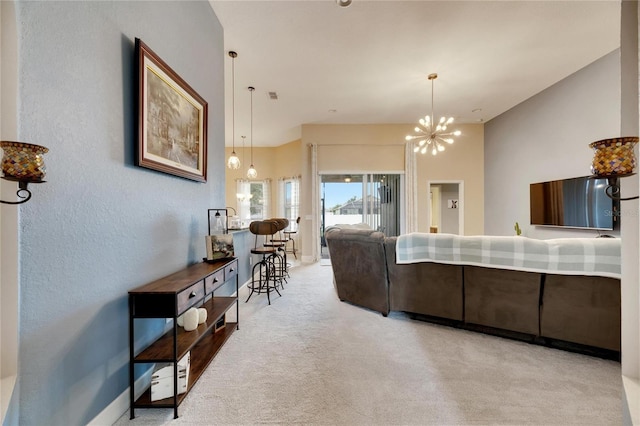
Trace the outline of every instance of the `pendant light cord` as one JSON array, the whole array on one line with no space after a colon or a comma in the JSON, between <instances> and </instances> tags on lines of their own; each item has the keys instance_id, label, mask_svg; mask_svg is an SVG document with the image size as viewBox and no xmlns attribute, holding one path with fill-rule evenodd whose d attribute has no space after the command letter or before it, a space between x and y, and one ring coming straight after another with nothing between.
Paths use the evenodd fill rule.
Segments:
<instances>
[{"instance_id":1,"label":"pendant light cord","mask_svg":"<svg viewBox=\"0 0 640 426\"><path fill-rule=\"evenodd\" d=\"M235 61L235 58L238 54L232 51L228 53L232 58L232 152L235 153L235 69L234 65Z\"/></svg>"},{"instance_id":2,"label":"pendant light cord","mask_svg":"<svg viewBox=\"0 0 640 426\"><path fill-rule=\"evenodd\" d=\"M433 129L435 129L435 123L434 118L435 120L434 113L434 80L438 77L437 73L433 73L428 76L428 78L431 82L432 86L431 95L431 104L432 108L431 115L431 128L433 134Z\"/></svg>"},{"instance_id":3,"label":"pendant light cord","mask_svg":"<svg viewBox=\"0 0 640 426\"><path fill-rule=\"evenodd\" d=\"M242 140L242 158L243 164L245 161L245 140L246 136L241 136Z\"/></svg>"},{"instance_id":4,"label":"pendant light cord","mask_svg":"<svg viewBox=\"0 0 640 426\"><path fill-rule=\"evenodd\" d=\"M253 168L253 150L252 152L253 146L253 91L256 90L252 87L249 87L250 95L250 112L251 110L250 119L250 134L251 152L250 150L251 156L251 165Z\"/></svg>"},{"instance_id":5,"label":"pendant light cord","mask_svg":"<svg viewBox=\"0 0 640 426\"><path fill-rule=\"evenodd\" d=\"M236 170L240 168L241 164L240 160L235 151L235 58L237 57L237 53L234 51L229 51L228 54L232 59L232 124L232 152L228 159L227 164L228 168L232 170Z\"/></svg>"}]
</instances>

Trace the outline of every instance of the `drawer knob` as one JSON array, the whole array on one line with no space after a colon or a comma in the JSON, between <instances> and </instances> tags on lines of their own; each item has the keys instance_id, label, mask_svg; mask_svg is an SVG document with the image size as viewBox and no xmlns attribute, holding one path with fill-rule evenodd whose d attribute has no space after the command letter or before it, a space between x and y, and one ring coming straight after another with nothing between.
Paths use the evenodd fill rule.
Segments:
<instances>
[{"instance_id":1,"label":"drawer knob","mask_svg":"<svg viewBox=\"0 0 640 426\"><path fill-rule=\"evenodd\" d=\"M195 291L192 291L189 296L189 298L193 298L197 296L195 295L197 295Z\"/></svg>"},{"instance_id":2,"label":"drawer knob","mask_svg":"<svg viewBox=\"0 0 640 426\"><path fill-rule=\"evenodd\" d=\"M213 283L217 283L218 281L217 277L214 277L213 282Z\"/></svg>"},{"instance_id":3,"label":"drawer knob","mask_svg":"<svg viewBox=\"0 0 640 426\"><path fill-rule=\"evenodd\" d=\"M230 268L230 272L234 272L234 269L232 268Z\"/></svg>"}]
</instances>

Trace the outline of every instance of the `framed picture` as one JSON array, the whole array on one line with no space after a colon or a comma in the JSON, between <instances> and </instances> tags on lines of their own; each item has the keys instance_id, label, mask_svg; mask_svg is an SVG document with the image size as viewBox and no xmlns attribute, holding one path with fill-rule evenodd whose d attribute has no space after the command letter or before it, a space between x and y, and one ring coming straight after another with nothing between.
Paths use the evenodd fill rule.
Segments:
<instances>
[{"instance_id":1,"label":"framed picture","mask_svg":"<svg viewBox=\"0 0 640 426\"><path fill-rule=\"evenodd\" d=\"M226 258L234 256L233 234L222 234L220 235L209 235L205 237L206 243L207 256L206 260L214 260Z\"/></svg>"},{"instance_id":2,"label":"framed picture","mask_svg":"<svg viewBox=\"0 0 640 426\"><path fill-rule=\"evenodd\" d=\"M138 65L138 138L136 158L136 165L201 182L206 182L207 172L207 119L208 103L200 96L141 40L136 37L136 52Z\"/></svg>"}]
</instances>

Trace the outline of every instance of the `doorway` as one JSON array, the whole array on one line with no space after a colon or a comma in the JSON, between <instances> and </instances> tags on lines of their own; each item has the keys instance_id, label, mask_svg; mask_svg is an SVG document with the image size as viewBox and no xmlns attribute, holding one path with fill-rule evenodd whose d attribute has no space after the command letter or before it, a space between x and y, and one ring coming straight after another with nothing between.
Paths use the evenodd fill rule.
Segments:
<instances>
[{"instance_id":1,"label":"doorway","mask_svg":"<svg viewBox=\"0 0 640 426\"><path fill-rule=\"evenodd\" d=\"M428 207L427 221L430 233L446 233L451 234L464 235L464 181L427 181Z\"/></svg>"}]
</instances>

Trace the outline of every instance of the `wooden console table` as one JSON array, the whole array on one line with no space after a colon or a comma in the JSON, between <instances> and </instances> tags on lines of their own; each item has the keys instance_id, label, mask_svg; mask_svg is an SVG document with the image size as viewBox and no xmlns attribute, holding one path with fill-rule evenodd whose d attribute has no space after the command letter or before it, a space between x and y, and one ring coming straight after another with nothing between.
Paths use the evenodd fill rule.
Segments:
<instances>
[{"instance_id":1,"label":"wooden console table","mask_svg":"<svg viewBox=\"0 0 640 426\"><path fill-rule=\"evenodd\" d=\"M238 281L238 261L235 257L210 263L205 262L192 265L171 275L129 291L130 399L130 419L135 417L134 408L174 408L174 418L178 418L178 406L186 396L214 357L233 332L239 328ZM134 364L173 363L173 396L162 400L151 401L151 385L136 400L134 369ZM135 320L142 318L173 318L173 328L135 355ZM192 307L207 308L207 320L195 330L187 332L177 325L177 317ZM191 350L191 361L186 392L178 394L178 361ZM234 277L236 290L234 297L220 297L214 295L215 291ZM225 320L225 313L236 304L236 322L227 322L223 328L219 328Z\"/></svg>"}]
</instances>

